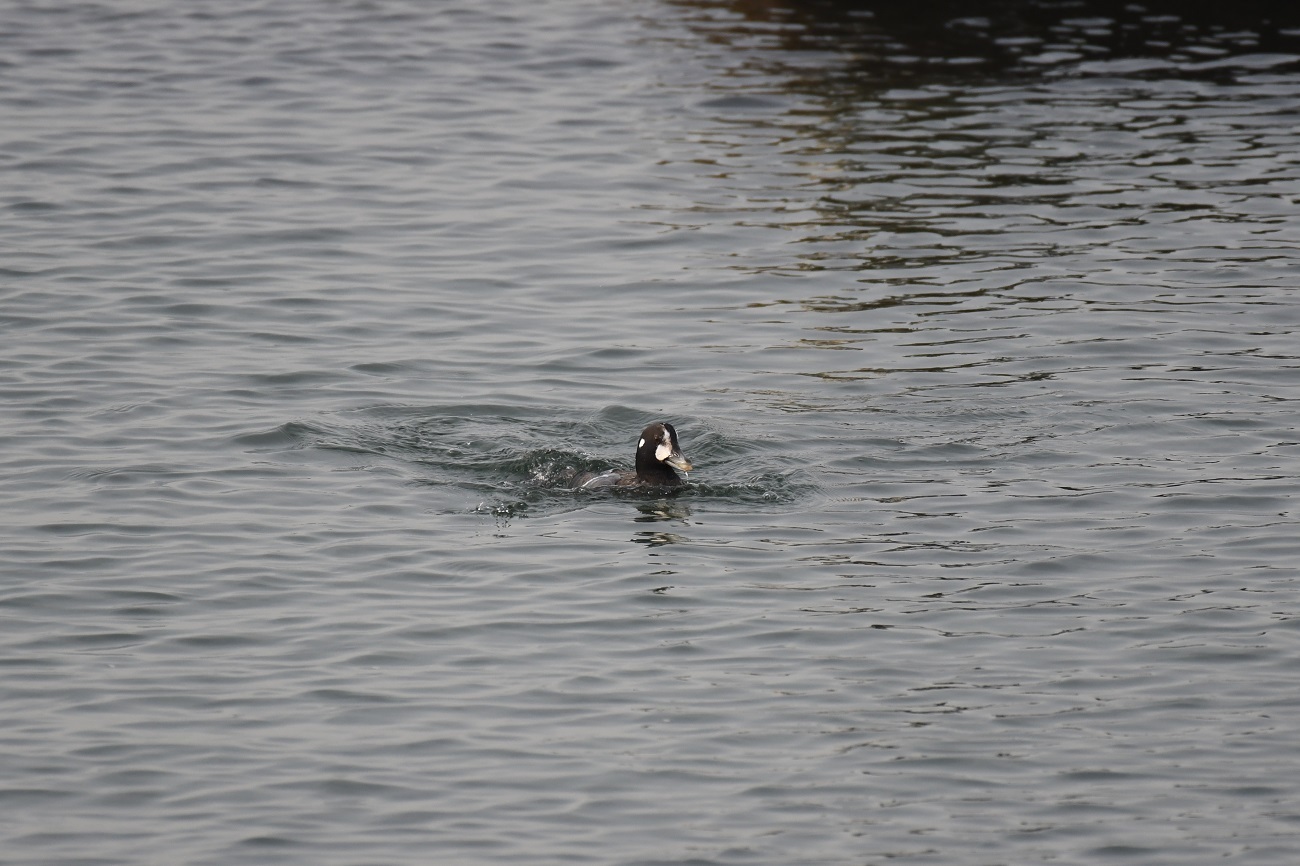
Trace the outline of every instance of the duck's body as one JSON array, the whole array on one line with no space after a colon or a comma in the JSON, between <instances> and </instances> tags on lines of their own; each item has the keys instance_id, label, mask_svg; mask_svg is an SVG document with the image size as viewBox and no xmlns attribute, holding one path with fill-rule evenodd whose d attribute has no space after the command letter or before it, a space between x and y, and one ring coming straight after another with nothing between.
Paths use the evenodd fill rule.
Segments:
<instances>
[{"instance_id":1,"label":"duck's body","mask_svg":"<svg viewBox=\"0 0 1300 866\"><path fill-rule=\"evenodd\" d=\"M683 482L674 470L690 471L693 467L680 450L675 430L671 424L664 422L656 422L646 427L641 433L636 452L635 470L612 470L602 473L586 473L577 477L573 485L579 489L589 490L613 487L625 488L646 487L679 487Z\"/></svg>"}]
</instances>

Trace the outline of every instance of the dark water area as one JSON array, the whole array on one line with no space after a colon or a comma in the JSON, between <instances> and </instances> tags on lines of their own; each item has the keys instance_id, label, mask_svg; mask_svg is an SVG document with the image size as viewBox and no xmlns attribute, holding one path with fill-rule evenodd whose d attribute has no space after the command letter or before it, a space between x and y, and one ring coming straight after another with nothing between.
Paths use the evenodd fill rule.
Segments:
<instances>
[{"instance_id":1,"label":"dark water area","mask_svg":"<svg viewBox=\"0 0 1300 866\"><path fill-rule=\"evenodd\" d=\"M11 4L0 22L0 480L0 863L31 864L755 864L1292 864L1300 850L1300 618L1296 459L1300 456L1300 11L1270 4L989 2L289 3ZM573 473L631 466L638 431L659 419L673 422L694 468L681 491L573 491Z\"/></svg>"}]
</instances>

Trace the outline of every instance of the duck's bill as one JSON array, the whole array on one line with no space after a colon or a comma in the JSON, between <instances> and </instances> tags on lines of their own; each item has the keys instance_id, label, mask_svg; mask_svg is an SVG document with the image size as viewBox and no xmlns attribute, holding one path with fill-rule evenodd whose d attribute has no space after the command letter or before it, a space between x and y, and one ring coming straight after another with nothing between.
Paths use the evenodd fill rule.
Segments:
<instances>
[{"instance_id":1,"label":"duck's bill","mask_svg":"<svg viewBox=\"0 0 1300 866\"><path fill-rule=\"evenodd\" d=\"M684 472L692 471L693 467L689 460L680 452L674 451L666 458L665 462L671 466Z\"/></svg>"}]
</instances>

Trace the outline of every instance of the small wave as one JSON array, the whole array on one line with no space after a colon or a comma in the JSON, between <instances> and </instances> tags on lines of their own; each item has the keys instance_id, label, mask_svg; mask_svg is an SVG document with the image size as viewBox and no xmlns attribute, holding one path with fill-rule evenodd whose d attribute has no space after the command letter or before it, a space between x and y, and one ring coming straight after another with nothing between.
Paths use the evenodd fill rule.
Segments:
<instances>
[{"instance_id":1,"label":"small wave","mask_svg":"<svg viewBox=\"0 0 1300 866\"><path fill-rule=\"evenodd\" d=\"M508 406L375 407L362 411L363 422L352 424L290 422L275 430L241 437L241 444L267 450L305 446L374 456L418 485L459 488L466 494L466 510L505 519L556 513L579 507L599 498L664 500L665 491L618 490L578 491L571 482L582 473L632 467L633 443L629 430L638 430L655 417L616 406L577 420L565 410L538 411ZM816 490L782 462L785 458L761 444L698 418L674 418L697 469L687 475L687 484L667 495L677 500L714 503L739 508L796 503Z\"/></svg>"}]
</instances>

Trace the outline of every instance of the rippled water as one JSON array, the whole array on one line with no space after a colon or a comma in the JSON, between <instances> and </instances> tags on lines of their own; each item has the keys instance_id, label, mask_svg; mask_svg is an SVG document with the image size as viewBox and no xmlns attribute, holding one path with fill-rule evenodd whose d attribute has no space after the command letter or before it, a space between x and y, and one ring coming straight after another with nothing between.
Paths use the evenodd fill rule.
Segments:
<instances>
[{"instance_id":1,"label":"rippled water","mask_svg":"<svg viewBox=\"0 0 1300 866\"><path fill-rule=\"evenodd\" d=\"M1293 863L1300 845L1295 726L1300 646L1296 496L1300 386L1300 16L1202 4L867 4L286 2L11 6L0 26L0 333L0 474L7 494L0 505L0 861L51 864L657 863ZM630 463L638 430L654 419L672 420L697 471L671 496L567 491L566 474Z\"/></svg>"}]
</instances>

